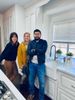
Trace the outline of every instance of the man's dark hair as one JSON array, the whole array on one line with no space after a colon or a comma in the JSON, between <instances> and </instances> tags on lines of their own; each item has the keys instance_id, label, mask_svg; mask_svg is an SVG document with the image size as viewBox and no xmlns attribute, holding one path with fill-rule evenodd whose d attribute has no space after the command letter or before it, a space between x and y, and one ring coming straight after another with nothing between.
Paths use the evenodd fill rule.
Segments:
<instances>
[{"instance_id":1,"label":"man's dark hair","mask_svg":"<svg viewBox=\"0 0 75 100\"><path fill-rule=\"evenodd\" d=\"M35 29L34 32L35 35L35 32L39 32L41 35L41 31L39 29Z\"/></svg>"},{"instance_id":2,"label":"man's dark hair","mask_svg":"<svg viewBox=\"0 0 75 100\"><path fill-rule=\"evenodd\" d=\"M18 36L16 32L12 32L10 35L10 42L12 42L12 37L15 35L18 40Z\"/></svg>"}]
</instances>

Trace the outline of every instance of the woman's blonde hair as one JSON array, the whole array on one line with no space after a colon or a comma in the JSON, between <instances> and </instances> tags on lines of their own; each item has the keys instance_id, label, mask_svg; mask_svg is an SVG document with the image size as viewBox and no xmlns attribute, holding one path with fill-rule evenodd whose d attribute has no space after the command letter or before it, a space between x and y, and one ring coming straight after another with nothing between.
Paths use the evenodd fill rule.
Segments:
<instances>
[{"instance_id":1,"label":"woman's blonde hair","mask_svg":"<svg viewBox=\"0 0 75 100\"><path fill-rule=\"evenodd\" d=\"M25 32L24 34L24 38L27 33L30 37L30 33L29 32Z\"/></svg>"}]
</instances>

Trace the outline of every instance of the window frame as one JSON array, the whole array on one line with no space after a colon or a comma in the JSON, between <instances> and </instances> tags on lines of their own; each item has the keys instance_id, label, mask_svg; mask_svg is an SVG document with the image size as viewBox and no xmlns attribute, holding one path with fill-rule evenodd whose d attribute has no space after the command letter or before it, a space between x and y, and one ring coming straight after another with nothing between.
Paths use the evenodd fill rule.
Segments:
<instances>
[{"instance_id":1,"label":"window frame","mask_svg":"<svg viewBox=\"0 0 75 100\"><path fill-rule=\"evenodd\" d=\"M71 44L75 44L75 42L67 42L61 41L63 42L59 41L53 41L53 43L59 43L67 44L66 53L69 52L70 46ZM54 45L55 45L56 44L54 44ZM75 58L75 55L74 56Z\"/></svg>"}]
</instances>

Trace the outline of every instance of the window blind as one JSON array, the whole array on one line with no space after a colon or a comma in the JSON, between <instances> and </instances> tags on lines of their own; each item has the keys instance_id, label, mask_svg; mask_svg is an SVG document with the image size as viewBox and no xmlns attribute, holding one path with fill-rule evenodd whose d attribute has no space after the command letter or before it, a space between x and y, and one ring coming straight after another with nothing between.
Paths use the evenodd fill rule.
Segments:
<instances>
[{"instance_id":1,"label":"window blind","mask_svg":"<svg viewBox=\"0 0 75 100\"><path fill-rule=\"evenodd\" d=\"M64 22L56 24L53 25L53 41L60 42L75 42L75 21L71 21L67 22Z\"/></svg>"}]
</instances>

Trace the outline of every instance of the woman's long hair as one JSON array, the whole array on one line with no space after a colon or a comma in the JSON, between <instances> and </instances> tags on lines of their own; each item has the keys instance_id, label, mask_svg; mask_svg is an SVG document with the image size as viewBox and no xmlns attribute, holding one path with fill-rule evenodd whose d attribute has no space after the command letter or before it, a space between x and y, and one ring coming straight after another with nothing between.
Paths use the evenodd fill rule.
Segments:
<instances>
[{"instance_id":1,"label":"woman's long hair","mask_svg":"<svg viewBox=\"0 0 75 100\"><path fill-rule=\"evenodd\" d=\"M14 35L15 35L17 39L16 44L17 46L18 42L18 36L16 32L12 32L10 35L10 41L13 45L13 43L12 39Z\"/></svg>"}]
</instances>

